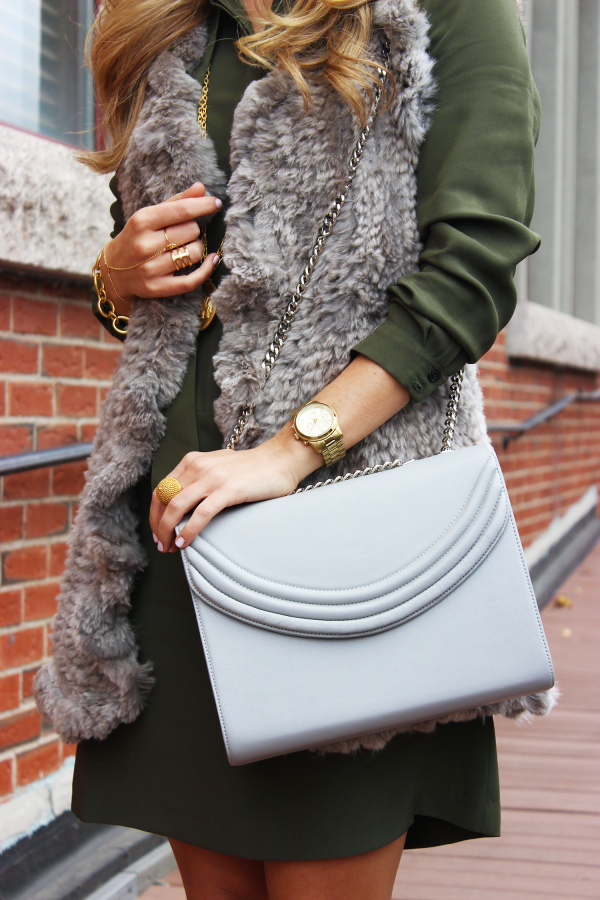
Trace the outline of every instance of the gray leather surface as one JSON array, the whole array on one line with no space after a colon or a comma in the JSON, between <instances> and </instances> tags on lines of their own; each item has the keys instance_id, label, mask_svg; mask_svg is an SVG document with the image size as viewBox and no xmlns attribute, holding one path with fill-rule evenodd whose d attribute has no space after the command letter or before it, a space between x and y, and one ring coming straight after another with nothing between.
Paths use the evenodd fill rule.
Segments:
<instances>
[{"instance_id":1,"label":"gray leather surface","mask_svg":"<svg viewBox=\"0 0 600 900\"><path fill-rule=\"evenodd\" d=\"M216 518L183 554L230 761L237 764L375 732L546 689L553 685L552 665L502 475L493 450L485 444L426 459L398 469L294 496L231 509Z\"/></svg>"}]
</instances>

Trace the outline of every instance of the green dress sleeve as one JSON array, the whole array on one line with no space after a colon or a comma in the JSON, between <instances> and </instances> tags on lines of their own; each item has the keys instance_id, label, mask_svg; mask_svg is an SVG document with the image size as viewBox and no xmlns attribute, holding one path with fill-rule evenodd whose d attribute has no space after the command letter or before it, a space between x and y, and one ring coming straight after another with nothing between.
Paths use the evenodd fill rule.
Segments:
<instances>
[{"instance_id":1,"label":"green dress sleeve","mask_svg":"<svg viewBox=\"0 0 600 900\"><path fill-rule=\"evenodd\" d=\"M387 320L353 349L381 365L407 389L413 400L421 400L467 362L476 362L493 344L500 330L508 323L516 307L515 266L539 247L540 238L529 229L534 206L534 148L539 132L540 106L526 51L524 30L514 0L421 0L430 22L430 48L437 85L436 108L420 154L417 195L417 218L422 247L418 270L389 287L390 308Z\"/></svg>"}]
</instances>

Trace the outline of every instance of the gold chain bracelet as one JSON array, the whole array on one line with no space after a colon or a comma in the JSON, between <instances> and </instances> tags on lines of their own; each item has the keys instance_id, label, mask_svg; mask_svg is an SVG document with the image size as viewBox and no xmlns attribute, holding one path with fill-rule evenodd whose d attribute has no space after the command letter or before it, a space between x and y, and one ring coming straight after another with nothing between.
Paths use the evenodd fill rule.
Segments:
<instances>
[{"instance_id":1,"label":"gold chain bracelet","mask_svg":"<svg viewBox=\"0 0 600 900\"><path fill-rule=\"evenodd\" d=\"M120 316L116 314L116 309L113 302L108 298L102 276L100 264L102 254L101 250L93 267L92 272L94 287L97 297L97 309L100 315L105 318L110 319L113 330L117 333L123 335L127 335L127 327L129 323L129 318L125 316Z\"/></svg>"}]
</instances>

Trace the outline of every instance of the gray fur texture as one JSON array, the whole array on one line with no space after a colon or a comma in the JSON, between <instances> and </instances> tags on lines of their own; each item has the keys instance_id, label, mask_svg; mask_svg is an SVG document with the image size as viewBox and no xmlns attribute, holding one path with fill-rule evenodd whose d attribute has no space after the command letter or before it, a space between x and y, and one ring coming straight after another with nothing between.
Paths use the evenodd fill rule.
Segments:
<instances>
[{"instance_id":1,"label":"gray fur texture","mask_svg":"<svg viewBox=\"0 0 600 900\"><path fill-rule=\"evenodd\" d=\"M310 249L318 225L343 180L358 126L335 94L325 85L316 86L308 115L290 78L277 70L249 86L236 110L231 139L233 173L228 188L231 200L225 254L230 273L213 296L225 332L214 364L221 394L216 406L217 425L227 437L242 406L256 403L256 410L241 445L249 447L272 436L287 419L290 411L338 375L350 360L350 349L385 319L388 303L386 286L417 267L419 248L415 211L417 161L433 102L432 62L427 52L427 20L413 0L375 0L372 54L379 59L382 32L391 44L390 66L397 85L395 100L378 118L347 202L316 270L291 332L265 391L259 394L260 361ZM152 684L151 665L139 666L135 638L128 617L132 584L145 563L136 535L137 518L131 507L133 486L148 469L166 426L163 412L178 393L195 342L200 292L173 300L157 300L135 306L117 373L103 409L80 508L73 530L54 631L54 657L37 675L35 689L39 708L65 741L104 737L120 723L134 721ZM201 180L209 193L222 195L226 185L211 141L199 134L196 117L200 86L193 77L207 40L202 26L157 59L150 69L146 99L118 176L126 217L142 207L159 202ZM347 454L335 474L394 458L408 459L433 455L439 448L448 393L447 384L419 404L411 404ZM458 448L487 440L481 392L474 365L467 368L455 440ZM549 711L554 698L550 692L444 718L449 721L496 713L517 718ZM324 751L349 752L360 747L378 749L395 731L333 745ZM435 721L417 726L419 730L432 730Z\"/></svg>"}]
</instances>

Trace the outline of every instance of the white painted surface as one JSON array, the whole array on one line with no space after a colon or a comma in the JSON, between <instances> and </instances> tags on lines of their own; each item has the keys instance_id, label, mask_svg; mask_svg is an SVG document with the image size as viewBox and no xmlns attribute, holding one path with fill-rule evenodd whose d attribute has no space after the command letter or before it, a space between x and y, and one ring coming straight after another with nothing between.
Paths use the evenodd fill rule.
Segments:
<instances>
[{"instance_id":1,"label":"white painted surface","mask_svg":"<svg viewBox=\"0 0 600 900\"><path fill-rule=\"evenodd\" d=\"M0 261L36 268L67 275L90 275L92 266L101 248L108 239L112 225L109 207L114 198L108 186L108 176L99 176L75 160L71 147L0 124Z\"/></svg>"},{"instance_id":2,"label":"white painted surface","mask_svg":"<svg viewBox=\"0 0 600 900\"><path fill-rule=\"evenodd\" d=\"M596 372L600 372L600 326L537 303L524 300L518 303L516 311L507 328L507 352L510 357L519 358Z\"/></svg>"},{"instance_id":3,"label":"white painted surface","mask_svg":"<svg viewBox=\"0 0 600 900\"><path fill-rule=\"evenodd\" d=\"M528 568L530 569L548 555L557 544L561 541L563 537L597 506L599 497L597 486L591 486L581 498L581 499L571 506L562 517L557 517L543 534L538 537L525 551L525 558Z\"/></svg>"},{"instance_id":4,"label":"white painted surface","mask_svg":"<svg viewBox=\"0 0 600 900\"><path fill-rule=\"evenodd\" d=\"M0 805L0 854L21 839L30 835L39 828L49 823L55 818L70 808L74 761L74 757L69 757L57 772L25 788Z\"/></svg>"}]
</instances>

